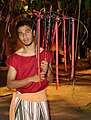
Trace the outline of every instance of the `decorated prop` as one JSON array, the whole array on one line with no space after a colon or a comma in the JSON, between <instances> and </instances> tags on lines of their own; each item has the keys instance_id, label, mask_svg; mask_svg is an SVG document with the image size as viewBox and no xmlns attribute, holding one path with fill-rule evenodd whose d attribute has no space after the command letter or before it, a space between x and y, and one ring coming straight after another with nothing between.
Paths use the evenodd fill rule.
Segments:
<instances>
[{"instance_id":1,"label":"decorated prop","mask_svg":"<svg viewBox=\"0 0 91 120\"><path fill-rule=\"evenodd\" d=\"M52 10L52 6L50 6L50 11L46 11L46 9L45 8L40 11L35 11L35 10L33 11L35 16L36 16L37 30L36 28L37 38L36 36L37 40L36 39L37 43L37 47L38 51L37 55L38 61L38 75L40 79L40 58L39 54L40 50L40 44L42 41L42 46L45 50L45 61L46 59L46 50L50 49L53 44L56 44L55 49L56 47L56 58L53 59L56 59L56 64L55 62L56 68L56 87L58 90L59 83L59 79L58 75L59 77L58 70L59 72L58 66L59 60L59 56L58 51L59 53L59 47L63 47L61 46L59 46L59 42L62 42L59 37L59 32L60 34L59 28L62 28L63 27L63 43L64 59L64 69L67 73L68 69L68 65L67 62L68 58L67 57L67 53L70 54L67 52L68 50L67 46L71 46L71 50L70 53L71 57L70 59L71 63L70 72L71 70L70 75L70 80L73 80L75 76L75 46L76 42L75 37L75 21L77 21L76 19L72 17L62 16L61 16L57 13L53 11ZM44 28L42 29L40 29L40 21L43 27L44 25ZM42 38L44 39L40 40L41 32L42 30ZM68 29L70 31L67 31L67 27ZM39 82L41 82L40 80L39 78ZM62 37L62 32L61 35ZM63 26L62 25L63 22ZM70 35L67 35L68 34Z\"/></svg>"}]
</instances>

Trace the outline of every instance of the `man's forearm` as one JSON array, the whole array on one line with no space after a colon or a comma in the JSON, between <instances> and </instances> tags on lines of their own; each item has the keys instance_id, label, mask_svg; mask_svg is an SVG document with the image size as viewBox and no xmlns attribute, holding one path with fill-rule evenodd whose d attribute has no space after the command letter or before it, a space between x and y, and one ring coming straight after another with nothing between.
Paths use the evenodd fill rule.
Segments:
<instances>
[{"instance_id":1,"label":"man's forearm","mask_svg":"<svg viewBox=\"0 0 91 120\"><path fill-rule=\"evenodd\" d=\"M7 86L11 89L13 89L21 87L28 84L32 82L37 82L38 80L38 79L37 75L33 75L35 76L24 78L26 79L18 80L7 80ZM9 79L9 78L8 77L8 79Z\"/></svg>"},{"instance_id":2,"label":"man's forearm","mask_svg":"<svg viewBox=\"0 0 91 120\"><path fill-rule=\"evenodd\" d=\"M53 82L55 77L54 76L54 75L50 66L48 68L47 78L50 83L52 83Z\"/></svg>"}]
</instances>

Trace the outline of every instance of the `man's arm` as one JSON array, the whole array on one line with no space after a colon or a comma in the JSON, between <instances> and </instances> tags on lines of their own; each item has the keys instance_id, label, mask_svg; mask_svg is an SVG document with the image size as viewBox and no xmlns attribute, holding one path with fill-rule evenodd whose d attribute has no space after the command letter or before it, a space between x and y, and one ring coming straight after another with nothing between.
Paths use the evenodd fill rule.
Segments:
<instances>
[{"instance_id":1,"label":"man's arm","mask_svg":"<svg viewBox=\"0 0 91 120\"><path fill-rule=\"evenodd\" d=\"M16 76L16 70L12 67L10 65L7 75L7 86L11 89L13 89L21 87L28 84L32 82L38 82L38 76L36 73L34 76L25 78L26 79L19 80L15 80ZM42 76L41 74L41 80L44 80L45 79L43 74Z\"/></svg>"},{"instance_id":2,"label":"man's arm","mask_svg":"<svg viewBox=\"0 0 91 120\"><path fill-rule=\"evenodd\" d=\"M55 76L54 76L51 64L50 63L48 67L47 78L50 83L52 83L54 80Z\"/></svg>"}]
</instances>

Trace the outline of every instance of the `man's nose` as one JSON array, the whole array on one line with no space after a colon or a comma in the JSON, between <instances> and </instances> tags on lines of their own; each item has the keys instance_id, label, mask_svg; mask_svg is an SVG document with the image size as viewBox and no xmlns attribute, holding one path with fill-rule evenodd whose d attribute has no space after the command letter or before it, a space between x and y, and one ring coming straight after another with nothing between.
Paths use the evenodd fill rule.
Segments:
<instances>
[{"instance_id":1,"label":"man's nose","mask_svg":"<svg viewBox=\"0 0 91 120\"><path fill-rule=\"evenodd\" d=\"M23 37L26 38L27 36L27 34L25 33L23 33Z\"/></svg>"}]
</instances>

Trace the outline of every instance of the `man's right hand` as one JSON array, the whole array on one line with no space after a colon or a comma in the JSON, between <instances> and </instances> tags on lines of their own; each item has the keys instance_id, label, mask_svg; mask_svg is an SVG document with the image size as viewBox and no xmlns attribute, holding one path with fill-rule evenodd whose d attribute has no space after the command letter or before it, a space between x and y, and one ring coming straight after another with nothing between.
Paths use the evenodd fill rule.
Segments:
<instances>
[{"instance_id":1,"label":"man's right hand","mask_svg":"<svg viewBox=\"0 0 91 120\"><path fill-rule=\"evenodd\" d=\"M38 82L39 81L38 77L39 78L37 74L35 74L31 79L32 82ZM40 79L42 82L45 78L45 72L43 70L40 74Z\"/></svg>"}]
</instances>

